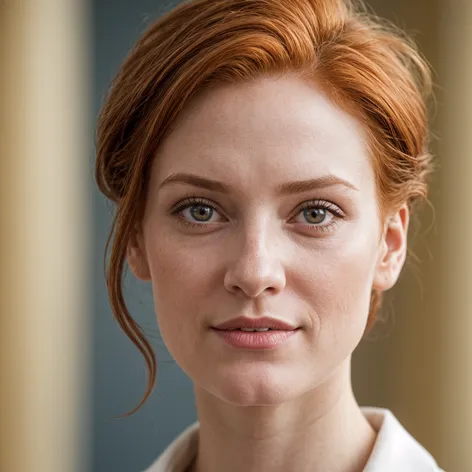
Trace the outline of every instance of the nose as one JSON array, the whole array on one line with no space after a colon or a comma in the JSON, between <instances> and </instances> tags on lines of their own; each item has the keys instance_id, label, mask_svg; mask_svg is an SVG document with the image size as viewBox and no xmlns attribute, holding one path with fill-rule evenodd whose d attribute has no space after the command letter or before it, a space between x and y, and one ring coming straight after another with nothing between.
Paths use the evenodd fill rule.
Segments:
<instances>
[{"instance_id":1,"label":"nose","mask_svg":"<svg viewBox=\"0 0 472 472\"><path fill-rule=\"evenodd\" d=\"M285 286L286 280L280 247L274 234L269 232L267 228L261 229L259 227L238 236L236 247L231 253L224 279L225 288L232 293L243 293L250 298L255 298L264 293L273 294L279 293Z\"/></svg>"}]
</instances>

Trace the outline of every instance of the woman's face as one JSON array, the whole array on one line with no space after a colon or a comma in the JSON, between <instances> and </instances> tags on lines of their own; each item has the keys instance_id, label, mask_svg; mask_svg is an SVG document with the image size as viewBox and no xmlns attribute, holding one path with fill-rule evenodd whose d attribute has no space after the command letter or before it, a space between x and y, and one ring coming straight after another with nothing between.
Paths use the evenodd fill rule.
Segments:
<instances>
[{"instance_id":1,"label":"woman's face","mask_svg":"<svg viewBox=\"0 0 472 472\"><path fill-rule=\"evenodd\" d=\"M136 277L152 282L156 313L162 337L171 355L196 384L227 402L243 405L270 404L296 397L314 388L334 372L352 353L365 332L371 289L386 290L394 284L403 265L408 214L404 207L385 224L380 221L374 176L359 123L334 105L312 85L293 77L264 78L252 84L229 85L206 91L191 102L179 117L174 130L163 143L153 164L142 230L129 244L128 261ZM295 335L275 349L258 351L234 348L222 340L211 327L241 315L250 317L273 316L300 328Z\"/></svg>"}]
</instances>

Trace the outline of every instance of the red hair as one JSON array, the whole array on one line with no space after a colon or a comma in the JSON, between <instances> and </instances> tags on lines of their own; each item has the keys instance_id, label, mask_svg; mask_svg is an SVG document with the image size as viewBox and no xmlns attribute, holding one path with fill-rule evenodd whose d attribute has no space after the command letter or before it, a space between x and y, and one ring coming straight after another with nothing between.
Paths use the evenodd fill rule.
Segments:
<instances>
[{"instance_id":1,"label":"red hair","mask_svg":"<svg viewBox=\"0 0 472 472\"><path fill-rule=\"evenodd\" d=\"M157 366L154 353L140 326L133 320L126 306L122 291L122 279L128 241L134 227L142 218L151 163L159 147L179 113L192 96L215 84L256 80L260 76L289 73L314 82L338 105L364 123L368 138L367 144L376 176L379 205L383 214L406 202L411 207L414 202L427 197L427 176L431 169L431 157L428 151L429 142L427 101L433 88L429 66L411 40L396 28L367 13L360 3L339 0L195 0L180 5L150 26L127 57L113 82L98 120L97 137L96 181L101 191L116 204L116 213L105 251L105 267L110 303L116 319L123 330L144 356L148 371L148 384L144 397L131 414L141 407L151 393L155 383ZM381 293L373 292L367 326L369 331L381 302ZM106 258L112 241L108 270Z\"/></svg>"}]
</instances>

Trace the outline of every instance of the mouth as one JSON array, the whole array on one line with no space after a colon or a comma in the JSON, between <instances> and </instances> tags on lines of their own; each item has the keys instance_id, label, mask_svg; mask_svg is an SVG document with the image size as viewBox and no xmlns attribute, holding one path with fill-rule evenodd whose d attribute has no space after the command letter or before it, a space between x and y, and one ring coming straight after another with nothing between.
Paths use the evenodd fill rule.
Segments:
<instances>
[{"instance_id":1,"label":"mouth","mask_svg":"<svg viewBox=\"0 0 472 472\"><path fill-rule=\"evenodd\" d=\"M230 331L242 330L240 331L266 331L270 330L277 331L293 331L299 327L285 320L269 316L256 317L240 316L212 327L217 330Z\"/></svg>"},{"instance_id":2,"label":"mouth","mask_svg":"<svg viewBox=\"0 0 472 472\"><path fill-rule=\"evenodd\" d=\"M275 328L231 328L221 329L211 328L218 337L233 347L249 350L270 350L275 349L289 341L287 340L292 339L294 343L298 337L297 333L300 328L292 329L276 329Z\"/></svg>"},{"instance_id":3,"label":"mouth","mask_svg":"<svg viewBox=\"0 0 472 472\"><path fill-rule=\"evenodd\" d=\"M286 329L274 328L231 328L221 329L212 327L212 329L219 331L234 331L255 332L259 332L276 331L280 332L289 331L295 331L301 328L290 329L290 330Z\"/></svg>"}]
</instances>

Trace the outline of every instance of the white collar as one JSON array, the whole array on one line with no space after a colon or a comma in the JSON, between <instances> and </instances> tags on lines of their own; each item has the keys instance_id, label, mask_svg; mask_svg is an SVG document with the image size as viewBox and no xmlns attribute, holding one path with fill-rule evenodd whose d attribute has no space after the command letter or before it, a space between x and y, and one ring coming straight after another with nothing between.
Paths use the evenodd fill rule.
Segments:
<instances>
[{"instance_id":1,"label":"white collar","mask_svg":"<svg viewBox=\"0 0 472 472\"><path fill-rule=\"evenodd\" d=\"M442 472L428 451L411 436L396 418L389 409L370 407L360 407L363 413L377 433L377 438L370 457L363 472ZM185 472L197 454L199 421L188 426L177 438L173 440L158 458L145 472Z\"/></svg>"},{"instance_id":2,"label":"white collar","mask_svg":"<svg viewBox=\"0 0 472 472\"><path fill-rule=\"evenodd\" d=\"M382 408L370 407L361 407L362 412L377 433L377 438L370 456L363 472L439 472L441 471L433 458L427 450L411 435L406 430L390 410Z\"/></svg>"}]
</instances>

